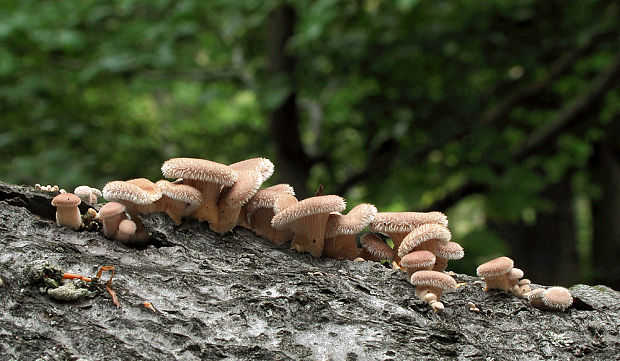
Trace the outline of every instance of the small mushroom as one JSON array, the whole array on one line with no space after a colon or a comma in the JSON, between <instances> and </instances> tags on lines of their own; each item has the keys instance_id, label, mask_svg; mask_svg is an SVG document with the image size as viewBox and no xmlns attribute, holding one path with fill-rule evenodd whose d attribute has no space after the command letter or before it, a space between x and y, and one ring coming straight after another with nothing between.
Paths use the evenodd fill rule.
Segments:
<instances>
[{"instance_id":1,"label":"small mushroom","mask_svg":"<svg viewBox=\"0 0 620 361\"><path fill-rule=\"evenodd\" d=\"M96 204L99 196L100 197L103 195L99 189L94 188L84 185L75 188L73 193L77 195L84 203L91 204Z\"/></svg>"},{"instance_id":2,"label":"small mushroom","mask_svg":"<svg viewBox=\"0 0 620 361\"><path fill-rule=\"evenodd\" d=\"M158 187L147 179L141 178L125 181L114 181L107 183L103 189L103 195L106 200L120 203L126 206L126 211L129 215L132 221L136 223L137 228L133 242L142 242L148 240L148 234L142 222L139 217L139 214L147 214L156 210L154 203L161 198L162 194Z\"/></svg>"},{"instance_id":3,"label":"small mushroom","mask_svg":"<svg viewBox=\"0 0 620 361\"><path fill-rule=\"evenodd\" d=\"M123 219L119 224L118 231L114 237L117 240L125 243L129 243L133 242L137 230L137 226L135 222L129 219Z\"/></svg>"},{"instance_id":4,"label":"small mushroom","mask_svg":"<svg viewBox=\"0 0 620 361\"><path fill-rule=\"evenodd\" d=\"M532 290L528 296L529 303L536 308L548 311L563 311L570 307L573 302L573 298L569 290L563 287L555 286L545 290L541 288Z\"/></svg>"},{"instance_id":5,"label":"small mushroom","mask_svg":"<svg viewBox=\"0 0 620 361\"><path fill-rule=\"evenodd\" d=\"M156 210L160 210L166 212L174 222L176 225L180 225L183 217L191 215L200 205L202 201L202 196L199 190L191 186L183 184L178 184L164 180L160 180L154 184L160 189L162 194L161 198L155 202L155 206Z\"/></svg>"},{"instance_id":6,"label":"small mushroom","mask_svg":"<svg viewBox=\"0 0 620 361\"><path fill-rule=\"evenodd\" d=\"M439 301L441 296L444 291L456 290L456 282L452 277L445 273L429 270L423 270L414 273L410 279L410 283L415 286L415 293L418 298L428 303L432 308L435 313L439 313L444 309L444 305Z\"/></svg>"},{"instance_id":7,"label":"small mushroom","mask_svg":"<svg viewBox=\"0 0 620 361\"><path fill-rule=\"evenodd\" d=\"M251 158L230 165L234 170L243 169L254 169L258 171L262 179L262 183L271 177L274 171L274 165L269 159L265 158Z\"/></svg>"},{"instance_id":8,"label":"small mushroom","mask_svg":"<svg viewBox=\"0 0 620 361\"><path fill-rule=\"evenodd\" d=\"M240 210L237 221L237 226L239 226L247 229L251 229L248 218L247 211L245 207L242 207Z\"/></svg>"},{"instance_id":9,"label":"small mushroom","mask_svg":"<svg viewBox=\"0 0 620 361\"><path fill-rule=\"evenodd\" d=\"M521 269L517 268L513 268L508 272L507 277L509 281L510 290L514 295L518 297L522 297L520 289L520 283L519 279L523 277L524 273Z\"/></svg>"},{"instance_id":10,"label":"small mushroom","mask_svg":"<svg viewBox=\"0 0 620 361\"><path fill-rule=\"evenodd\" d=\"M512 286L514 283L508 277L509 272L513 269L514 263L512 259L502 256L487 262L479 266L476 271L478 276L484 278L485 284L484 290L487 291L491 289L501 289L507 291L512 291Z\"/></svg>"},{"instance_id":11,"label":"small mushroom","mask_svg":"<svg viewBox=\"0 0 620 361\"><path fill-rule=\"evenodd\" d=\"M433 270L440 271L444 271L446 268L449 260L456 260L464 258L464 251L463 247L459 244L455 242L449 242L445 244L439 244L436 249L435 254L437 258L434 265Z\"/></svg>"},{"instance_id":12,"label":"small mushroom","mask_svg":"<svg viewBox=\"0 0 620 361\"><path fill-rule=\"evenodd\" d=\"M520 279L518 283L518 288L517 295L522 298L527 296L531 290L531 281L528 279Z\"/></svg>"},{"instance_id":13,"label":"small mushroom","mask_svg":"<svg viewBox=\"0 0 620 361\"><path fill-rule=\"evenodd\" d=\"M208 221L210 225L218 224L219 220L217 201L224 186L229 187L233 186L238 178L237 172L229 166L208 160L193 158L173 158L164 162L161 169L165 178L183 178L183 184L192 186L200 191L203 199L201 205L192 215L199 221Z\"/></svg>"},{"instance_id":14,"label":"small mushroom","mask_svg":"<svg viewBox=\"0 0 620 361\"><path fill-rule=\"evenodd\" d=\"M294 196L294 190L289 184L279 184L274 186L269 187L259 190L242 209L245 209L249 226L255 233L269 240L275 244L280 245L293 238L294 233L288 229L276 230L271 224L271 220L275 214L275 210L276 203L280 197L284 196L288 199L282 199L280 206L283 208L293 203L297 203L297 199Z\"/></svg>"},{"instance_id":15,"label":"small mushroom","mask_svg":"<svg viewBox=\"0 0 620 361\"><path fill-rule=\"evenodd\" d=\"M366 260L377 262L384 260L393 261L393 252L392 248L383 241L378 235L371 233L366 233L360 237L360 241L362 248L359 252L359 257L360 257Z\"/></svg>"},{"instance_id":16,"label":"small mushroom","mask_svg":"<svg viewBox=\"0 0 620 361\"><path fill-rule=\"evenodd\" d=\"M398 250L405 236L411 232L415 228L428 223L437 223L447 228L448 223L447 218L442 212L381 212L376 215L374 220L370 223L370 231L372 232L385 234L391 238L394 245L393 249L395 262L399 260Z\"/></svg>"},{"instance_id":17,"label":"small mushroom","mask_svg":"<svg viewBox=\"0 0 620 361\"><path fill-rule=\"evenodd\" d=\"M436 260L436 256L432 252L425 250L420 250L411 252L402 257L398 265L407 272L407 279L409 279L412 275L414 273L421 270L432 270Z\"/></svg>"},{"instance_id":18,"label":"small mushroom","mask_svg":"<svg viewBox=\"0 0 620 361\"><path fill-rule=\"evenodd\" d=\"M330 214L327 222L323 252L322 256L328 258L343 258L353 260L359 256L359 251L357 247L356 236L359 233L373 220L377 212L377 208L373 205L364 203L356 206L346 215L335 213Z\"/></svg>"},{"instance_id":19,"label":"small mushroom","mask_svg":"<svg viewBox=\"0 0 620 361\"><path fill-rule=\"evenodd\" d=\"M276 229L282 229L287 228L294 232L295 235L290 248L300 252L308 252L316 258L320 257L322 253L327 222L330 213L335 212L340 212L345 209L346 205L344 199L338 196L332 195L310 197L298 202L276 212L272 220L272 226Z\"/></svg>"},{"instance_id":20,"label":"small mushroom","mask_svg":"<svg viewBox=\"0 0 620 361\"><path fill-rule=\"evenodd\" d=\"M435 254L436 254L439 244L447 245L451 238L451 233L445 226L434 223L428 223L415 228L404 238L398 249L398 256L401 257L415 250L427 250Z\"/></svg>"},{"instance_id":21,"label":"small mushroom","mask_svg":"<svg viewBox=\"0 0 620 361\"><path fill-rule=\"evenodd\" d=\"M149 214L158 210L156 203L163 195L161 191L157 185L149 180L145 178L138 178L125 181L126 183L134 185L138 187L143 191L146 196L148 200L145 204L139 203L134 206L137 211L141 214Z\"/></svg>"},{"instance_id":22,"label":"small mushroom","mask_svg":"<svg viewBox=\"0 0 620 361\"><path fill-rule=\"evenodd\" d=\"M532 306L538 309L544 309L544 305L542 301L542 299L546 290L545 288L539 288L532 290L527 294L526 298Z\"/></svg>"},{"instance_id":23,"label":"small mushroom","mask_svg":"<svg viewBox=\"0 0 620 361\"><path fill-rule=\"evenodd\" d=\"M101 219L103 226L103 232L105 236L112 238L115 236L118 230L120 222L125 219L127 219L125 212L126 207L122 204L117 202L108 202L102 206L99 212L99 218Z\"/></svg>"},{"instance_id":24,"label":"small mushroom","mask_svg":"<svg viewBox=\"0 0 620 361\"><path fill-rule=\"evenodd\" d=\"M236 172L238 177L236 183L229 187L224 187L220 194L217 204L219 215L217 224L210 225L211 229L221 234L225 233L231 230L237 225L241 209L257 192L260 186L273 172L273 166L272 162L265 158L253 158L229 165Z\"/></svg>"},{"instance_id":25,"label":"small mushroom","mask_svg":"<svg viewBox=\"0 0 620 361\"><path fill-rule=\"evenodd\" d=\"M80 198L74 194L70 193L64 193L56 196L51 200L51 205L56 207L56 220L58 225L67 227L78 230L82 224L82 218L78 206L81 202Z\"/></svg>"}]
</instances>

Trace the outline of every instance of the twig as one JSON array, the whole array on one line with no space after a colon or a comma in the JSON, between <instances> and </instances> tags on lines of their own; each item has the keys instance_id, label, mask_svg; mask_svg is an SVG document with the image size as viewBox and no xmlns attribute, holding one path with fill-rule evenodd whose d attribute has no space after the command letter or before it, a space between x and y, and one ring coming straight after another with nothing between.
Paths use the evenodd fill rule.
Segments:
<instances>
[{"instance_id":1,"label":"twig","mask_svg":"<svg viewBox=\"0 0 620 361\"><path fill-rule=\"evenodd\" d=\"M116 294L112 288L112 280L114 276L115 272L115 267L113 266L102 266L97 273L96 278L100 278L103 272L106 271L111 271L112 273L109 279L106 283L106 288L111 296L112 298L113 304L120 308L121 306L116 295Z\"/></svg>"}]
</instances>

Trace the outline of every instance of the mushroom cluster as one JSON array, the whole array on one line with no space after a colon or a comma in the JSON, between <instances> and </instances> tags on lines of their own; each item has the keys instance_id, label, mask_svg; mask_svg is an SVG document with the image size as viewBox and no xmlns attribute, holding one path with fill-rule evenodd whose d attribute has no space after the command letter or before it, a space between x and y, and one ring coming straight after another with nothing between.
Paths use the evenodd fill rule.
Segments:
<instances>
[{"instance_id":1,"label":"mushroom cluster","mask_svg":"<svg viewBox=\"0 0 620 361\"><path fill-rule=\"evenodd\" d=\"M448 223L447 217L441 212L385 212L377 214L375 218L370 224L370 231L384 234L391 238L394 245L390 259L396 262L396 266L407 273L407 277L411 284L416 286L416 296L428 303L437 314L444 309L444 305L439 301L443 292L456 289L456 282L449 274L442 272L446 269L448 260L456 260L464 257L464 249L457 242L451 242L451 234L447 227Z\"/></svg>"},{"instance_id":2,"label":"mushroom cluster","mask_svg":"<svg viewBox=\"0 0 620 361\"><path fill-rule=\"evenodd\" d=\"M447 217L439 212L378 212L374 205L365 203L356 205L345 215L346 201L337 195L319 195L298 201L292 187L287 184L279 184L262 189L258 189L274 172L273 163L265 158L254 158L227 165L208 160L193 158L173 158L164 162L161 168L163 176L174 180L159 180L154 183L144 178L110 181L101 191L85 186L78 187L75 191L79 196L68 194L52 202L58 206L59 223L78 230L79 212L76 205L80 202L96 203L99 195L109 201L101 207L98 216L104 236L125 243L144 243L150 236L138 216L154 212L164 212L178 225L186 218L193 218L201 222L206 221L213 231L223 234L238 226L246 227L277 245L283 245L290 241L290 248L300 252L306 252L317 258L338 258L359 261L389 261L407 273L407 277L416 288L416 296L430 304L435 312L440 312L444 305L438 300L443 292L456 288L455 279L443 272L448 260L463 258L463 249L456 242L450 242L451 235L447 227ZM393 246L386 244L385 237L391 238ZM64 221L70 215L72 220Z\"/></svg>"},{"instance_id":3,"label":"mushroom cluster","mask_svg":"<svg viewBox=\"0 0 620 361\"><path fill-rule=\"evenodd\" d=\"M514 267L514 261L508 257L502 256L482 264L477 268L476 272L479 277L483 277L485 284L484 291L487 291L491 289L498 289L511 292L516 296L522 298L526 296L530 291L530 279L522 279L524 272L520 269Z\"/></svg>"},{"instance_id":4,"label":"mushroom cluster","mask_svg":"<svg viewBox=\"0 0 620 361\"><path fill-rule=\"evenodd\" d=\"M568 289L557 286L546 289L542 288L535 289L528 293L526 297L532 306L538 309L548 311L563 311L570 307L573 302L573 298Z\"/></svg>"}]
</instances>

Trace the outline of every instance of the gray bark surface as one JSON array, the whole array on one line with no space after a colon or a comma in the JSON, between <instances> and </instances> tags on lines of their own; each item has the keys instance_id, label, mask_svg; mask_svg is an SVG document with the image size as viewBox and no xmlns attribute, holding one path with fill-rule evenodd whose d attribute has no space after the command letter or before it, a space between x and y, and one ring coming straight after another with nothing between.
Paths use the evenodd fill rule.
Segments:
<instances>
[{"instance_id":1,"label":"gray bark surface","mask_svg":"<svg viewBox=\"0 0 620 361\"><path fill-rule=\"evenodd\" d=\"M530 307L526 301L501 291L483 292L480 278L456 274L456 280L464 284L441 298L447 308L439 316L414 296L414 288L406 281L404 273L387 269L378 263L314 259L307 255L276 247L247 230L238 228L223 237L211 232L205 224L189 221L178 227L162 213L143 218L154 239L152 244L142 247L129 247L107 239L98 232L78 232L57 226L53 220L52 195L31 188L0 184L0 359L5 360L238 360L403 360L448 359L470 360L617 359L620 354L620 293L604 286L575 286L570 290L576 298L573 307L562 313L544 312ZM116 273L112 284L122 307L116 308L102 283L110 277L106 271L99 282L93 281L88 294L72 301L54 301L47 292L52 279L65 271L93 277L100 266L115 265ZM469 311L469 301L478 306L480 312ZM83 281L72 281L80 290L87 287ZM152 302L156 313L143 306L145 301Z\"/></svg>"}]
</instances>

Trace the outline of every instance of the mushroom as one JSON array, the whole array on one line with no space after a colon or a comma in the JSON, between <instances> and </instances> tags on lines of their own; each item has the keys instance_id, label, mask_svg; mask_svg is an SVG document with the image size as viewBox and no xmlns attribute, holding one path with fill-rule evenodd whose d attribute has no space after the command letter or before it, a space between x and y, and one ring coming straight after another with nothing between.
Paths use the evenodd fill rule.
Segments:
<instances>
[{"instance_id":1,"label":"mushroom","mask_svg":"<svg viewBox=\"0 0 620 361\"><path fill-rule=\"evenodd\" d=\"M378 235L371 233L366 233L360 237L360 241L362 248L359 252L359 257L364 258L362 259L378 262L385 260L392 261L393 257L393 251Z\"/></svg>"},{"instance_id":2,"label":"mushroom","mask_svg":"<svg viewBox=\"0 0 620 361\"><path fill-rule=\"evenodd\" d=\"M421 270L432 270L436 260L436 256L432 252L425 250L420 250L411 252L402 257L398 265L407 272L407 279L409 279L412 275L414 273Z\"/></svg>"},{"instance_id":3,"label":"mushroom","mask_svg":"<svg viewBox=\"0 0 620 361\"><path fill-rule=\"evenodd\" d=\"M269 159L265 158L251 158L230 165L234 170L241 169L247 169L251 168L255 169L259 172L263 182L270 178L274 171L274 165Z\"/></svg>"},{"instance_id":4,"label":"mushroom","mask_svg":"<svg viewBox=\"0 0 620 361\"><path fill-rule=\"evenodd\" d=\"M135 234L137 230L137 226L135 222L129 219L123 219L119 224L118 231L113 238L122 242L126 243L130 243L134 238Z\"/></svg>"},{"instance_id":5,"label":"mushroom","mask_svg":"<svg viewBox=\"0 0 620 361\"><path fill-rule=\"evenodd\" d=\"M398 256L402 258L407 254L413 251L422 250L427 250L435 254L439 245L445 245L451 240L451 233L445 226L433 223L428 223L415 228L403 239L398 250Z\"/></svg>"},{"instance_id":6,"label":"mushroom","mask_svg":"<svg viewBox=\"0 0 620 361\"><path fill-rule=\"evenodd\" d=\"M317 196L308 198L293 204L283 209L276 209L276 213L272 220L272 226L276 229L282 229L287 228L294 232L295 235L290 248L301 252L308 252L316 258L320 257L322 253L327 222L330 212L340 212L345 209L346 205L344 198L334 195L327 195L325 196Z\"/></svg>"},{"instance_id":7,"label":"mushroom","mask_svg":"<svg viewBox=\"0 0 620 361\"><path fill-rule=\"evenodd\" d=\"M241 209L257 192L261 184L273 174L273 164L267 158L253 158L229 165L229 167L236 171L238 176L237 181L230 187L224 187L220 194L217 204L219 215L218 222L212 225L210 224L211 229L221 234L225 233L231 230L237 225Z\"/></svg>"},{"instance_id":8,"label":"mushroom","mask_svg":"<svg viewBox=\"0 0 620 361\"><path fill-rule=\"evenodd\" d=\"M56 220L58 225L68 227L78 231L82 223L82 218L78 206L81 202L80 198L76 195L72 193L63 193L54 197L51 202L51 205L56 207Z\"/></svg>"},{"instance_id":9,"label":"mushroom","mask_svg":"<svg viewBox=\"0 0 620 361\"><path fill-rule=\"evenodd\" d=\"M573 302L573 298L569 290L563 287L555 286L547 289L543 297L542 301L546 308L553 311L563 311L570 307Z\"/></svg>"},{"instance_id":10,"label":"mushroom","mask_svg":"<svg viewBox=\"0 0 620 361\"><path fill-rule=\"evenodd\" d=\"M199 190L191 186L183 184L178 184L164 180L160 180L154 184L160 189L162 194L161 198L155 202L155 208L167 213L176 225L180 225L183 217L191 215L200 205L202 201L202 195Z\"/></svg>"},{"instance_id":11,"label":"mushroom","mask_svg":"<svg viewBox=\"0 0 620 361\"><path fill-rule=\"evenodd\" d=\"M518 283L518 296L523 298L527 296L531 290L531 281L528 279L520 279Z\"/></svg>"},{"instance_id":12,"label":"mushroom","mask_svg":"<svg viewBox=\"0 0 620 361\"><path fill-rule=\"evenodd\" d=\"M287 208L298 203L298 201L296 197L292 194L283 194L277 198L276 201L273 206L273 211L274 209L275 214L277 214L286 208Z\"/></svg>"},{"instance_id":13,"label":"mushroom","mask_svg":"<svg viewBox=\"0 0 620 361\"><path fill-rule=\"evenodd\" d=\"M447 227L448 222L446 216L440 212L379 212L370 225L370 231L372 232L385 234L391 238L394 245L393 251L395 261L399 261L398 249L405 236L418 226L429 223L436 223Z\"/></svg>"},{"instance_id":14,"label":"mushroom","mask_svg":"<svg viewBox=\"0 0 620 361\"><path fill-rule=\"evenodd\" d=\"M513 268L508 272L507 277L509 281L510 290L514 295L518 297L522 297L522 295L520 289L520 283L519 279L523 277L524 273L521 269L517 268Z\"/></svg>"},{"instance_id":15,"label":"mushroom","mask_svg":"<svg viewBox=\"0 0 620 361\"><path fill-rule=\"evenodd\" d=\"M143 224L139 217L139 214L147 214L157 209L153 203L160 199L162 194L158 187L153 183L148 180L143 178L126 181L114 181L107 183L103 189L103 195L106 200L120 203L126 206L126 211L132 220L136 223L137 229L135 233L134 242L146 241L149 237Z\"/></svg>"},{"instance_id":16,"label":"mushroom","mask_svg":"<svg viewBox=\"0 0 620 361\"><path fill-rule=\"evenodd\" d=\"M285 243L289 240L293 238L294 233L288 229L277 230L271 225L271 221L275 213L274 208L279 198L286 195L287 199L283 199L280 206L283 207L298 202L294 195L294 190L289 184L279 184L277 185L265 188L258 191L243 208L246 212L249 225L249 228L253 230L257 234L269 240L275 244L280 245ZM282 203L288 201L287 205Z\"/></svg>"},{"instance_id":17,"label":"mushroom","mask_svg":"<svg viewBox=\"0 0 620 361\"><path fill-rule=\"evenodd\" d=\"M373 220L377 212L377 208L373 205L364 203L356 206L345 215L334 213L330 214L327 223L322 257L333 258L343 258L353 260L359 256L359 251L357 247L356 236L359 233Z\"/></svg>"},{"instance_id":18,"label":"mushroom","mask_svg":"<svg viewBox=\"0 0 620 361\"><path fill-rule=\"evenodd\" d=\"M410 283L415 286L415 293L418 298L428 303L432 308L435 313L439 313L444 309L444 305L439 301L441 296L444 291L448 291L456 289L456 282L452 277L445 273L431 270L423 270L414 273L410 279Z\"/></svg>"},{"instance_id":19,"label":"mushroom","mask_svg":"<svg viewBox=\"0 0 620 361\"><path fill-rule=\"evenodd\" d=\"M436 249L435 253L436 257L435 265L433 266L433 270L440 271L444 271L446 268L449 260L456 260L464 258L464 251L463 247L459 244L455 242L449 242L445 244L439 244Z\"/></svg>"},{"instance_id":20,"label":"mushroom","mask_svg":"<svg viewBox=\"0 0 620 361\"><path fill-rule=\"evenodd\" d=\"M183 178L183 184L189 185L195 187L201 192L203 200L200 206L192 215L199 221L208 221L210 226L217 224L219 220L217 201L223 186L231 187L237 180L237 172L229 166L212 161L194 158L173 158L164 162L161 169L163 174L166 178Z\"/></svg>"},{"instance_id":21,"label":"mushroom","mask_svg":"<svg viewBox=\"0 0 620 361\"><path fill-rule=\"evenodd\" d=\"M554 286L548 289L540 288L533 290L528 294L527 298L531 305L536 308L547 311L563 311L571 306L573 302L573 298L569 290L563 287Z\"/></svg>"},{"instance_id":22,"label":"mushroom","mask_svg":"<svg viewBox=\"0 0 620 361\"><path fill-rule=\"evenodd\" d=\"M75 188L73 193L80 198L82 202L89 204L96 204L99 196L100 197L103 195L99 189L94 188L84 185Z\"/></svg>"},{"instance_id":23,"label":"mushroom","mask_svg":"<svg viewBox=\"0 0 620 361\"><path fill-rule=\"evenodd\" d=\"M491 289L501 289L507 291L512 291L512 286L514 283L509 278L509 272L513 269L514 263L512 259L502 256L487 262L477 267L477 275L484 278L485 284L484 290L487 291Z\"/></svg>"},{"instance_id":24,"label":"mushroom","mask_svg":"<svg viewBox=\"0 0 620 361\"><path fill-rule=\"evenodd\" d=\"M111 202L106 203L102 206L99 212L99 217L102 221L103 225L103 231L104 235L111 238L115 236L118 230L120 222L125 219L127 219L125 212L126 207L122 204L117 202Z\"/></svg>"},{"instance_id":25,"label":"mushroom","mask_svg":"<svg viewBox=\"0 0 620 361\"><path fill-rule=\"evenodd\" d=\"M140 214L148 214L157 211L158 206L154 203L161 198L163 194L157 185L149 180L145 178L137 178L135 179L131 179L126 181L126 183L134 185L140 188L146 195L149 200L146 204L137 204L135 207Z\"/></svg>"}]
</instances>

